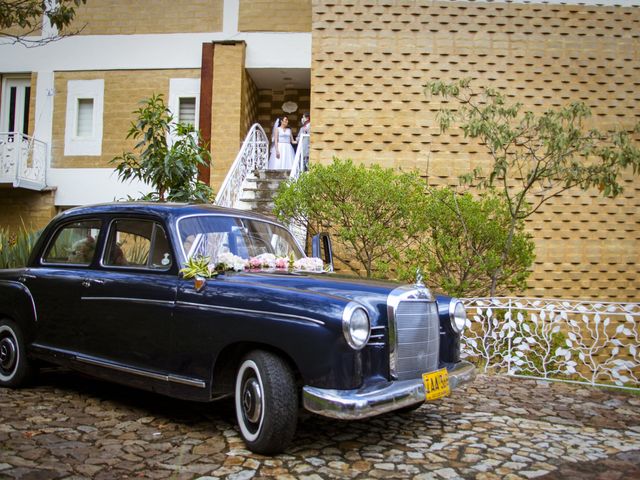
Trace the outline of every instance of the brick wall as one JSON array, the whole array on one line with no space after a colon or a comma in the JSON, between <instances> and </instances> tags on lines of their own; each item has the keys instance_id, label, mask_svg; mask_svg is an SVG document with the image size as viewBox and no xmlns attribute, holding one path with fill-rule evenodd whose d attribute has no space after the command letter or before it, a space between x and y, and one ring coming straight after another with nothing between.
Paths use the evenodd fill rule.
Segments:
<instances>
[{"instance_id":1,"label":"brick wall","mask_svg":"<svg viewBox=\"0 0 640 480\"><path fill-rule=\"evenodd\" d=\"M54 191L47 191L39 192L23 189L9 187L0 190L0 226L8 229L13 232L17 232L24 226L30 230L36 230L44 227L56 213L54 202Z\"/></svg>"},{"instance_id":2,"label":"brick wall","mask_svg":"<svg viewBox=\"0 0 640 480\"><path fill-rule=\"evenodd\" d=\"M139 108L139 102L155 93L164 95L164 103L168 105L169 83L170 78L200 78L200 69L187 69L183 70L136 70L73 72L55 72L55 90L53 122L52 157L52 166L58 168L112 168L108 161L126 150L132 150L136 142L125 139L131 123L135 118L134 110ZM89 80L92 79L104 79L104 99L102 156L64 156L64 143L66 118L67 84L68 80Z\"/></svg>"},{"instance_id":3,"label":"brick wall","mask_svg":"<svg viewBox=\"0 0 640 480\"><path fill-rule=\"evenodd\" d=\"M257 122L258 114L258 91L254 81L245 70L243 74L243 86L242 109L243 115L241 129L241 134L246 134L253 124Z\"/></svg>"},{"instance_id":4,"label":"brick wall","mask_svg":"<svg viewBox=\"0 0 640 480\"><path fill-rule=\"evenodd\" d=\"M241 144L246 134L246 130L243 131L244 119L242 101L246 71L244 67L246 45L243 41L233 44L215 44L214 51L211 147L212 159L210 183L217 192L237 154Z\"/></svg>"},{"instance_id":5,"label":"brick wall","mask_svg":"<svg viewBox=\"0 0 640 480\"><path fill-rule=\"evenodd\" d=\"M213 32L222 30L223 5L224 0L150 0L102 0L98 1L90 1L78 8L76 18L73 24L74 28L82 28L81 35L147 34L158 33L184 33Z\"/></svg>"},{"instance_id":6,"label":"brick wall","mask_svg":"<svg viewBox=\"0 0 640 480\"><path fill-rule=\"evenodd\" d=\"M32 73L30 81L31 86L29 104L29 118L28 135L33 136L35 125L35 113L36 95L37 77L37 73Z\"/></svg>"},{"instance_id":7,"label":"brick wall","mask_svg":"<svg viewBox=\"0 0 640 480\"><path fill-rule=\"evenodd\" d=\"M630 129L640 118L640 8L605 7L511 3L431 2L377 2L365 0L339 0L331 3L314 0L311 91L313 124L312 161L328 163L334 155L363 163L419 170L433 184L457 184L457 176L488 160L483 148L456 131L440 136L436 118L441 102L424 95L423 87L427 80L473 78L476 85L490 85L525 103L526 108L538 111L580 100L590 105L599 128L620 127ZM570 191L547 205L527 223L537 244L537 257L528 294L539 296L637 300L639 295L640 181L628 175L624 195L615 200L602 200L596 192Z\"/></svg>"},{"instance_id":8,"label":"brick wall","mask_svg":"<svg viewBox=\"0 0 640 480\"><path fill-rule=\"evenodd\" d=\"M311 31L311 0L284 0L276 2L269 0L240 0L238 31L264 31L287 32L307 32Z\"/></svg>"}]
</instances>

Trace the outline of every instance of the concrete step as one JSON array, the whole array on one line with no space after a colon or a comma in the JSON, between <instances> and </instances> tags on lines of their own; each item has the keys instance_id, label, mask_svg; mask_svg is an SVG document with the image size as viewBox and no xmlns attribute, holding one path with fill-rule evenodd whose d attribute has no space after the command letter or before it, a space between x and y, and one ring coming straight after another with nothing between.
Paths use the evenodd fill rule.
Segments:
<instances>
[{"instance_id":1,"label":"concrete step","mask_svg":"<svg viewBox=\"0 0 640 480\"><path fill-rule=\"evenodd\" d=\"M266 179L273 180L277 179L284 180L288 179L290 174L290 170L259 170L255 172L254 171L254 175L263 180Z\"/></svg>"}]
</instances>

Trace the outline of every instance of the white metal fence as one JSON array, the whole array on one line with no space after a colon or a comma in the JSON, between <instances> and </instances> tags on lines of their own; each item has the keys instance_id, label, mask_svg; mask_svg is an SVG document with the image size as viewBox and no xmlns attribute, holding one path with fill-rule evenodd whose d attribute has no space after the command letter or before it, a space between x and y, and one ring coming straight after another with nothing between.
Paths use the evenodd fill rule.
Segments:
<instances>
[{"instance_id":1,"label":"white metal fence","mask_svg":"<svg viewBox=\"0 0 640 480\"><path fill-rule=\"evenodd\" d=\"M511 375L630 389L640 391L640 336L638 330L640 315L640 304L525 298L471 298L463 300L467 308L468 322L462 344L462 355L475 363L485 372L504 373Z\"/></svg>"}]
</instances>

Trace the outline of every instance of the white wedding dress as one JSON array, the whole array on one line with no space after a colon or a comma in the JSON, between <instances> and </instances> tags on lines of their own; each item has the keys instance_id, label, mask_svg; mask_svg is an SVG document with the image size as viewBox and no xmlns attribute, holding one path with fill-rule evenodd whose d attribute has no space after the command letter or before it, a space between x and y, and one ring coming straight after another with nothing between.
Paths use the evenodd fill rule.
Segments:
<instances>
[{"instance_id":1,"label":"white wedding dress","mask_svg":"<svg viewBox=\"0 0 640 480\"><path fill-rule=\"evenodd\" d=\"M277 158L274 150L269 162L269 168L277 170L291 170L295 156L295 153L291 143L292 139L292 134L291 129L287 128L277 127L279 159Z\"/></svg>"}]
</instances>

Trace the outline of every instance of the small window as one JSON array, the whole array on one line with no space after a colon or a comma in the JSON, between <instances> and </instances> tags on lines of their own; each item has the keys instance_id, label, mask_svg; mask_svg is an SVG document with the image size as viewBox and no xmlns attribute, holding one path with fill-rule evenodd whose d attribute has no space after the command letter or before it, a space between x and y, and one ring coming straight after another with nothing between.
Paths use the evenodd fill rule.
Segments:
<instances>
[{"instance_id":1,"label":"small window","mask_svg":"<svg viewBox=\"0 0 640 480\"><path fill-rule=\"evenodd\" d=\"M134 220L117 220L112 225L105 253L104 266L142 268L158 270L168 270L172 264L172 258L167 237L163 228L157 222Z\"/></svg>"},{"instance_id":2,"label":"small window","mask_svg":"<svg viewBox=\"0 0 640 480\"><path fill-rule=\"evenodd\" d=\"M50 245L43 259L43 263L59 264L88 265L92 262L95 252L96 244L100 231L101 222L97 220L87 220L66 225L57 232L54 240Z\"/></svg>"},{"instance_id":3,"label":"small window","mask_svg":"<svg viewBox=\"0 0 640 480\"><path fill-rule=\"evenodd\" d=\"M77 137L84 138L89 138L93 136L93 122L94 100L93 98L79 98L78 100L76 132Z\"/></svg>"},{"instance_id":4,"label":"small window","mask_svg":"<svg viewBox=\"0 0 640 480\"><path fill-rule=\"evenodd\" d=\"M194 125L196 124L195 118L196 110L196 97L179 97L179 105L178 122L180 123Z\"/></svg>"}]
</instances>

